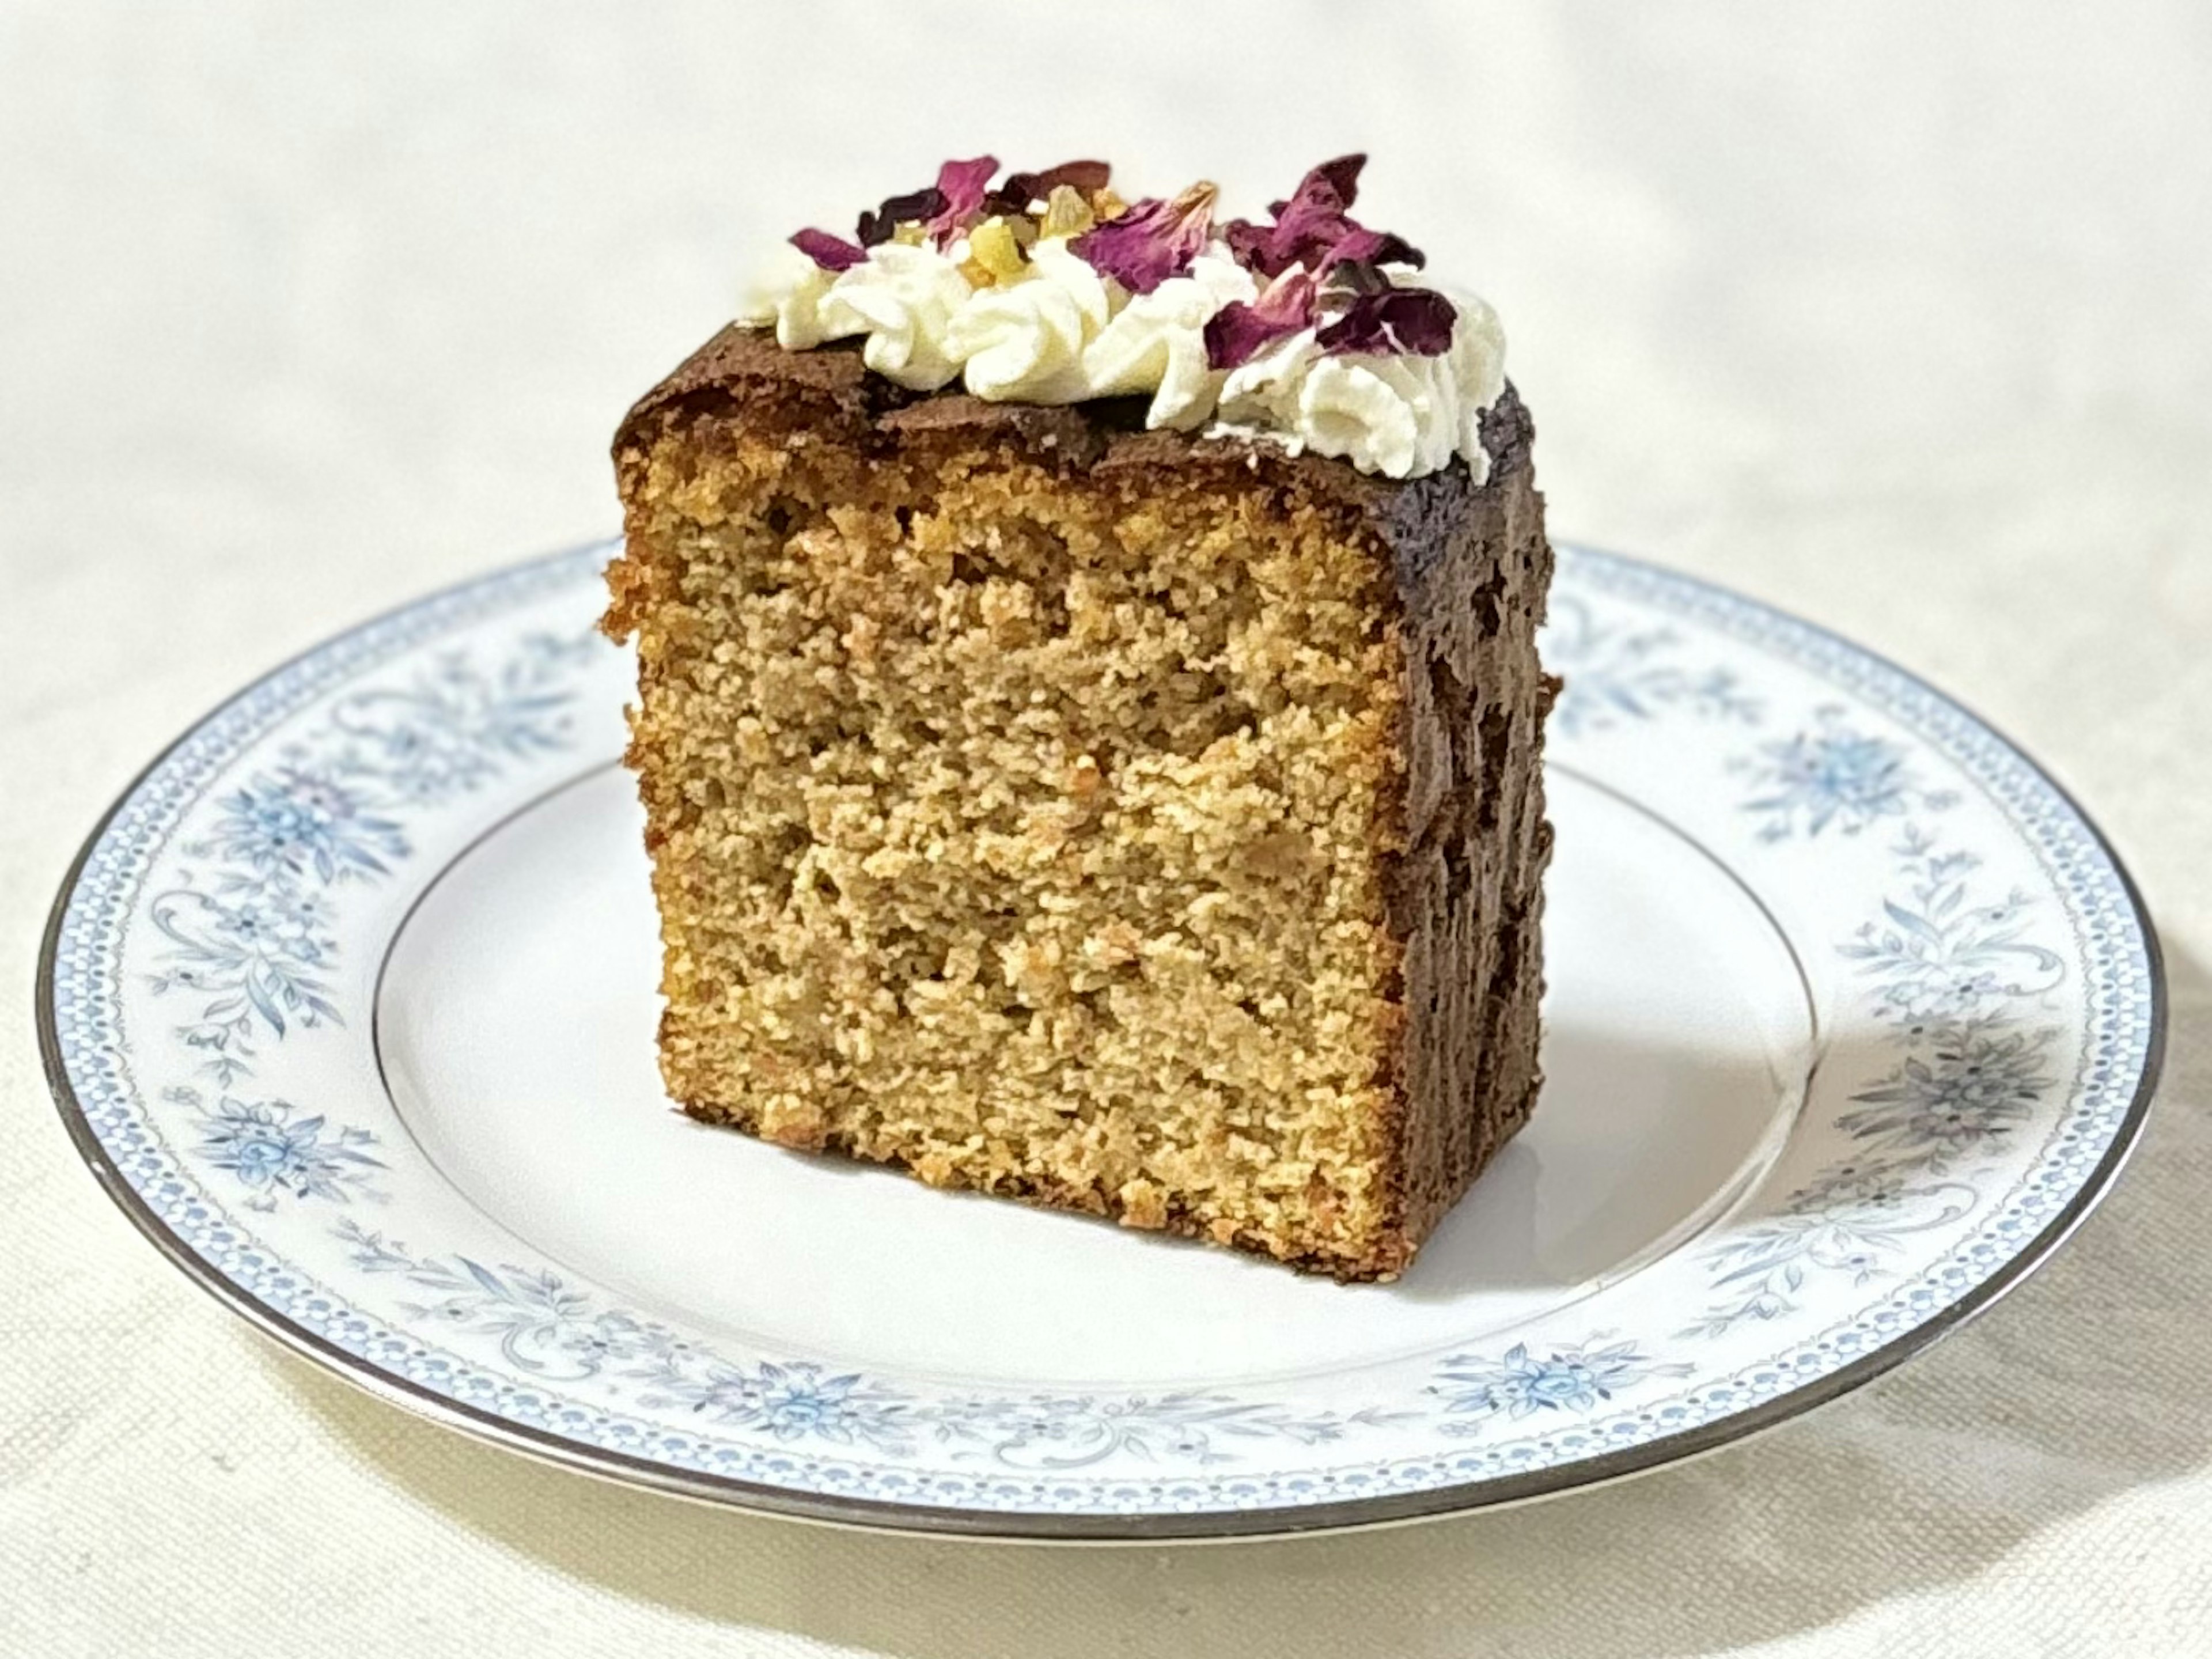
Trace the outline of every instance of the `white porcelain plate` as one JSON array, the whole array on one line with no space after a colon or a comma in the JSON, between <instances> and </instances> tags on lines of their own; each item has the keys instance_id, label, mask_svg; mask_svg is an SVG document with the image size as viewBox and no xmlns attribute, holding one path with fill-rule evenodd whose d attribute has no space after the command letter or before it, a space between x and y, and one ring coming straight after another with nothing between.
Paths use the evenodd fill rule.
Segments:
<instances>
[{"instance_id":1,"label":"white porcelain plate","mask_svg":"<svg viewBox=\"0 0 2212 1659\"><path fill-rule=\"evenodd\" d=\"M999 1535L1158 1539L1315 1529L1457 1510L1580 1487L1705 1450L1832 1398L1921 1348L2018 1280L2076 1224L2114 1176L2145 1111L2161 1044L2155 941L2129 882L2089 823L2031 762L1924 684L1832 636L1728 593L1620 558L1564 549L1545 656L1567 684L1550 730L1554 819L1545 1091L1535 1116L1395 1285L1343 1287L1214 1250L924 1188L892 1173L789 1153L684 1119L664 1099L654 1068L656 943L636 804L618 757L629 665L596 635L602 545L496 575L367 624L264 679L192 730L141 779L92 838L54 911L39 1008L53 1086L77 1143L115 1200L177 1264L265 1332L389 1399L507 1446L640 1484L816 1518Z\"/></svg>"}]
</instances>

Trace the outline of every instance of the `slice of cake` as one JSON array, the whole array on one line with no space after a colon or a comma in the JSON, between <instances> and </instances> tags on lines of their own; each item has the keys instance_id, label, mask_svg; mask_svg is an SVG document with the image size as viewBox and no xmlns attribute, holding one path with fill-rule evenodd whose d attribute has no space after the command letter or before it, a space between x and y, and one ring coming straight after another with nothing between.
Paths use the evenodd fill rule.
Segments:
<instances>
[{"instance_id":1,"label":"slice of cake","mask_svg":"<svg viewBox=\"0 0 2212 1659\"><path fill-rule=\"evenodd\" d=\"M1267 222L1215 222L1212 186L1124 206L1091 162L993 183L994 161L949 164L936 185L863 214L857 241L804 232L736 326L720 332L629 412L614 447L628 533L605 627L638 647L633 745L665 942L662 1073L686 1111L785 1145L900 1164L933 1185L973 1188L1257 1251L1346 1279L1391 1278L1531 1109L1536 1093L1543 868L1542 726L1553 692L1534 649L1551 570L1524 409L1502 376L1502 340L1487 307L1413 284L1419 252L1351 219L1357 157L1317 168Z\"/></svg>"}]
</instances>

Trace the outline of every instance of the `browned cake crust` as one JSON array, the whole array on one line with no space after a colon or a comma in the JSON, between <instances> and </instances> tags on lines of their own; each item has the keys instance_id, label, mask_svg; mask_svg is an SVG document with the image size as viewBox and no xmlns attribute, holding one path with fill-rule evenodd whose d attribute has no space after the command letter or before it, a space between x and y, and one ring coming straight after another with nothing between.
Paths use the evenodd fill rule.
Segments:
<instances>
[{"instance_id":1,"label":"browned cake crust","mask_svg":"<svg viewBox=\"0 0 2212 1659\"><path fill-rule=\"evenodd\" d=\"M1344 1279L1392 1278L1531 1109L1536 1092L1543 873L1551 850L1541 787L1542 724L1554 692L1534 652L1553 564L1530 465L1531 422L1510 387L1484 422L1491 477L1478 487L1463 462L1404 483L1262 445L1138 430L1134 411L1109 403L1053 409L906 392L866 372L850 349L785 353L759 333L721 332L633 409L614 444L629 547L611 571L610 635L640 641L641 694L629 759L640 777L667 951L662 1069L685 1110L795 1146L900 1163L936 1184L968 1186L1256 1250ZM1119 927L1110 878L976 888L1000 918L976 935L1004 965L1010 1024L1052 1067L1002 1073L986 1016L965 1048L933 1036L906 1054L921 994L968 994L979 976L884 948L854 891L802 927L793 873L828 836L820 805L775 806L785 778L828 753L848 771L868 757L858 710L882 726L898 692L867 678L878 637L928 602L987 645L1003 629L1011 663L1066 620L1067 546L1038 567L1023 546L1041 514L1091 550L1085 569L1146 605L1142 574L1105 567L1146 557L1146 537L1201 564L1248 535L1258 583L1227 614L1280 605L1296 558L1311 562L1312 608L1280 620L1278 656L1312 640L1317 679L1277 669L1273 696L1317 699L1334 744L1304 754L1271 735L1266 777L1313 764L1316 778L1279 783L1231 866L1224 908L1264 906L1268 939L1329 967L1330 994L1310 999L1260 984L1194 1037L1163 1026L1163 1048L1189 1052L1198 1105L1136 1097L1126 1081L1146 1036L1146 978L1182 959L1131 890L1130 927L1089 985L1069 963ZM1220 799L1243 799L1208 772L1258 742L1249 667L1224 668L1218 641L1201 672L1172 672L1111 730L1071 703L1052 739L1073 768L1012 787L1025 834L1050 831L1041 860L1125 869L1099 842L1152 820L1113 812L1123 770L1182 767ZM805 602L818 627L785 639L809 665L822 706L786 714L749 758L700 727L787 706L793 680L760 641L760 597L804 580L827 538L877 574ZM1103 905L1108 919L1064 954L1050 927L1010 933L1008 913L1029 905ZM773 981L812 1025L760 1013L750 981ZM1238 990L1219 950L1185 1000ZM1297 931L1306 903L1334 928L1328 951ZM899 662L937 664L921 626ZM1255 1079L1312 1104L1278 1113ZM1320 729L1295 706L1267 728ZM1001 779L977 765L964 787L991 792ZM953 582L981 583L981 607L949 592ZM934 1106L890 1108L897 1088ZM1214 880L1187 859L1176 880Z\"/></svg>"}]
</instances>

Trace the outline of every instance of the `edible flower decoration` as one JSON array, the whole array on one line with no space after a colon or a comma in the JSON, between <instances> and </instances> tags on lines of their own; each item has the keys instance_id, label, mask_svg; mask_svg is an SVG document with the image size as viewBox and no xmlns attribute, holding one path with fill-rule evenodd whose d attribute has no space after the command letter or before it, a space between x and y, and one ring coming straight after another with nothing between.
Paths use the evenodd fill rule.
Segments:
<instances>
[{"instance_id":1,"label":"edible flower decoration","mask_svg":"<svg viewBox=\"0 0 2212 1659\"><path fill-rule=\"evenodd\" d=\"M1204 326L1203 338L1210 367L1224 370L1241 366L1269 345L1313 325L1319 289L1312 272L1295 266L1282 272L1253 302L1231 301L1209 319Z\"/></svg>"},{"instance_id":2,"label":"edible flower decoration","mask_svg":"<svg viewBox=\"0 0 2212 1659\"><path fill-rule=\"evenodd\" d=\"M1369 230L1349 217L1367 157L1353 154L1317 166L1307 173L1290 198L1270 204L1273 223L1264 226L1238 218L1224 226L1224 239L1241 263L1271 278L1295 266L1318 270L1345 260L1370 264L1401 264L1418 269L1425 264L1425 255L1395 234Z\"/></svg>"},{"instance_id":3,"label":"edible flower decoration","mask_svg":"<svg viewBox=\"0 0 2212 1659\"><path fill-rule=\"evenodd\" d=\"M745 301L740 323L770 329L787 350L859 336L866 367L912 390L931 392L958 381L979 398L1054 404L1146 395L1147 426L1265 436L1401 477L1433 470L1458 454L1480 464L1479 416L1503 390L1503 337L1486 305L1417 283L1426 258L1409 240L1353 217L1365 156L1351 154L1312 167L1264 221L1218 216L1218 189L1204 180L1170 196L1122 199L1106 161L1084 159L1005 175L993 155L945 161L932 182L859 212L850 237L814 228L800 231Z\"/></svg>"},{"instance_id":4,"label":"edible flower decoration","mask_svg":"<svg viewBox=\"0 0 2212 1659\"><path fill-rule=\"evenodd\" d=\"M1002 228L1015 249L1026 250L1042 236L1072 234L1071 252L1132 294L1150 294L1166 280L1185 275L1209 242L1218 187L1204 180L1169 198L1146 198L1125 206L1110 191L1109 164L1079 160L1039 172L1016 173L993 190L1000 162L989 155L943 164L934 185L886 198L877 209L860 211L853 241L818 229L802 230L790 240L825 270L840 273L864 261L872 248L895 240L947 249L963 238ZM1272 283L1267 308L1222 330L1224 340L1258 346L1319 319L1322 290L1312 282L1275 282L1298 271L1317 276L1349 265L1371 274L1391 264L1419 270L1426 258L1401 236L1363 227L1349 216L1366 156L1352 154L1311 168L1289 198L1271 204L1269 224L1234 218L1222 227L1222 240L1237 264ZM1337 280L1335 292L1353 295L1330 349L1398 350L1432 356L1448 348L1452 311L1443 296L1367 275ZM1250 350L1225 345L1224 368L1245 360ZM1384 299L1386 291L1425 296L1413 301Z\"/></svg>"},{"instance_id":5,"label":"edible flower decoration","mask_svg":"<svg viewBox=\"0 0 2212 1659\"><path fill-rule=\"evenodd\" d=\"M1127 212L1079 235L1071 243L1071 250L1103 276L1112 276L1133 294L1149 294L1168 279L1186 274L1207 242L1217 187L1203 180L1170 199L1146 199L1132 205Z\"/></svg>"},{"instance_id":6,"label":"edible flower decoration","mask_svg":"<svg viewBox=\"0 0 2212 1659\"><path fill-rule=\"evenodd\" d=\"M1364 228L1349 216L1365 158L1354 154L1310 169L1290 199L1272 204L1270 225L1234 219L1224 228L1224 240L1243 265L1273 279L1260 300L1249 305L1231 305L1209 323L1206 335L1209 360L1218 369L1240 367L1271 342L1316 326L1316 346L1328 354L1438 356L1450 349L1455 313L1449 301L1436 291L1398 283L1382 269L1392 264L1419 269L1426 258L1399 235Z\"/></svg>"}]
</instances>

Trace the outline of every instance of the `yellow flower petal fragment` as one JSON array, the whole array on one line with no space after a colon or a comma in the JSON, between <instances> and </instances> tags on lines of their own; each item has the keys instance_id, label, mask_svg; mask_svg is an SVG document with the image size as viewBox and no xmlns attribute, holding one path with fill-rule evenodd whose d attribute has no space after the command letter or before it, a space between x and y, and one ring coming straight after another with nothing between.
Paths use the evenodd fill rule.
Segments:
<instances>
[{"instance_id":1,"label":"yellow flower petal fragment","mask_svg":"<svg viewBox=\"0 0 2212 1659\"><path fill-rule=\"evenodd\" d=\"M1024 264L1024 255L1012 228L1005 218L994 216L979 222L969 234L970 262L989 274L994 282L1002 282L1020 276Z\"/></svg>"},{"instance_id":2,"label":"yellow flower petal fragment","mask_svg":"<svg viewBox=\"0 0 2212 1659\"><path fill-rule=\"evenodd\" d=\"M1046 237L1071 237L1090 228L1096 222L1096 216L1090 203L1073 186L1062 185L1054 187L1048 198L1041 226L1041 234Z\"/></svg>"}]
</instances>

